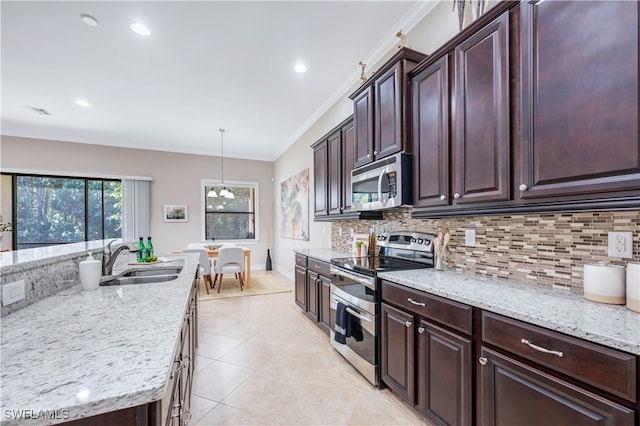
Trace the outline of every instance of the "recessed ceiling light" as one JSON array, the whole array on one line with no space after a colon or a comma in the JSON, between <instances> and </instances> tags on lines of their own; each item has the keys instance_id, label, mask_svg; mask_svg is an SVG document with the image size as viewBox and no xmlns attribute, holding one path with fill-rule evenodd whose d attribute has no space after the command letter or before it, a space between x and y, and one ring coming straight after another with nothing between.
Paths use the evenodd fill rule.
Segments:
<instances>
[{"instance_id":1,"label":"recessed ceiling light","mask_svg":"<svg viewBox=\"0 0 640 426\"><path fill-rule=\"evenodd\" d=\"M82 21L83 22L87 25L89 26L96 27L98 26L98 20L92 16L87 14L81 14L80 17Z\"/></svg>"},{"instance_id":2,"label":"recessed ceiling light","mask_svg":"<svg viewBox=\"0 0 640 426\"><path fill-rule=\"evenodd\" d=\"M295 65L294 70L295 72L300 73L304 73L307 71L307 67L303 64L300 63L300 64Z\"/></svg>"},{"instance_id":3,"label":"recessed ceiling light","mask_svg":"<svg viewBox=\"0 0 640 426\"><path fill-rule=\"evenodd\" d=\"M90 103L84 100L76 100L75 103L80 106L87 107L91 106L90 105Z\"/></svg>"},{"instance_id":4,"label":"recessed ceiling light","mask_svg":"<svg viewBox=\"0 0 640 426\"><path fill-rule=\"evenodd\" d=\"M134 22L131 26L131 29L138 34L144 36L148 36L152 33L151 32L148 27L143 24L138 22Z\"/></svg>"}]
</instances>

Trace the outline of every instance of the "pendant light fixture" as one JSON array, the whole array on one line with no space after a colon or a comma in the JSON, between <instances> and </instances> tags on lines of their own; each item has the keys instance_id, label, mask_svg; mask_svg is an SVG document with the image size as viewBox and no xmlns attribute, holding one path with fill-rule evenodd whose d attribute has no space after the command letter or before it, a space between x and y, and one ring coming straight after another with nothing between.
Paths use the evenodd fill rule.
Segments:
<instances>
[{"instance_id":1,"label":"pendant light fixture","mask_svg":"<svg viewBox=\"0 0 640 426\"><path fill-rule=\"evenodd\" d=\"M223 136L226 129L219 129L221 136L221 181L222 189L219 195L223 197L231 199L235 198L233 193L226 188L224 181L224 145Z\"/></svg>"}]
</instances>

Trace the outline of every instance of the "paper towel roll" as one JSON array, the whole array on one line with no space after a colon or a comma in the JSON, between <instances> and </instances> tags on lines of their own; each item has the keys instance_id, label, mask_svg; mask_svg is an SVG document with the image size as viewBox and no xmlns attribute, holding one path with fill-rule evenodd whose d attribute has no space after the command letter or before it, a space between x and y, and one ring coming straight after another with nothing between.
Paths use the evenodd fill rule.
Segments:
<instances>
[{"instance_id":1,"label":"paper towel roll","mask_svg":"<svg viewBox=\"0 0 640 426\"><path fill-rule=\"evenodd\" d=\"M640 312L640 263L628 263L626 273L626 294L627 308L631 310L636 312Z\"/></svg>"},{"instance_id":2,"label":"paper towel roll","mask_svg":"<svg viewBox=\"0 0 640 426\"><path fill-rule=\"evenodd\" d=\"M625 304L625 268L622 266L606 264L584 264L584 298L597 302L612 304Z\"/></svg>"}]
</instances>

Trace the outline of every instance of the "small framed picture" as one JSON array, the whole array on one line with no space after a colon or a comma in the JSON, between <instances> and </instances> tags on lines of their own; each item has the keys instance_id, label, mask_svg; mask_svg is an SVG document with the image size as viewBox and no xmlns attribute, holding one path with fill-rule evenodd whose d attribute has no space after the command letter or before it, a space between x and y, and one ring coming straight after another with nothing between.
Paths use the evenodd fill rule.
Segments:
<instances>
[{"instance_id":1,"label":"small framed picture","mask_svg":"<svg viewBox=\"0 0 640 426\"><path fill-rule=\"evenodd\" d=\"M164 222L188 222L188 212L187 205L163 205L163 218Z\"/></svg>"}]
</instances>

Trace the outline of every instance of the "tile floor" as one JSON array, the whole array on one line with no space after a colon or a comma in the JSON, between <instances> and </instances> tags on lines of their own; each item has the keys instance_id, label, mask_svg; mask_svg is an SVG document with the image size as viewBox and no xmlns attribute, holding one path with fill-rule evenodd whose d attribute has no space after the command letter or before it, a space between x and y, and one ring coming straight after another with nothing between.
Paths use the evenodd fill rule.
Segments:
<instances>
[{"instance_id":1,"label":"tile floor","mask_svg":"<svg viewBox=\"0 0 640 426\"><path fill-rule=\"evenodd\" d=\"M191 425L425 425L429 424L389 391L375 389L331 347L327 335L308 318L295 303L293 292L216 300L201 301L199 305L199 347L196 353L196 372L194 378ZM272 271L255 274L280 274Z\"/></svg>"}]
</instances>

